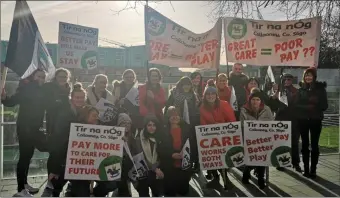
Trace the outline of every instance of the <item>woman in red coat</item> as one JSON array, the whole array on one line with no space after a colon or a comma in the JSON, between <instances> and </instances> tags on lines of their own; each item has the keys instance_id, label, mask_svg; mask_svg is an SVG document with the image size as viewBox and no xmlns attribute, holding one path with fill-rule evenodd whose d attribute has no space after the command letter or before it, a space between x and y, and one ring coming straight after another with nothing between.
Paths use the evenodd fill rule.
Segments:
<instances>
[{"instance_id":1,"label":"woman in red coat","mask_svg":"<svg viewBox=\"0 0 340 198\"><path fill-rule=\"evenodd\" d=\"M210 79L207 83L208 86L205 89L203 96L203 100L202 104L200 108L200 124L202 125L206 125L222 123L235 122L236 120L234 112L232 108L228 102L219 99L216 87L211 84L211 80ZM208 171L207 179L209 179L213 177L213 182L215 182L219 183L219 176L217 170L210 170L212 171ZM224 184L225 189L226 188L226 184Z\"/></svg>"},{"instance_id":2,"label":"woman in red coat","mask_svg":"<svg viewBox=\"0 0 340 198\"><path fill-rule=\"evenodd\" d=\"M140 99L139 106L140 104L139 109L141 116L145 117L148 114L154 114L158 119L158 120L162 121L163 114L162 110L165 105L166 102L165 93L164 89L162 88L160 84L162 77L161 72L156 68L151 68L149 71L149 81L148 81L143 85L139 86L139 101Z\"/></svg>"}]
</instances>

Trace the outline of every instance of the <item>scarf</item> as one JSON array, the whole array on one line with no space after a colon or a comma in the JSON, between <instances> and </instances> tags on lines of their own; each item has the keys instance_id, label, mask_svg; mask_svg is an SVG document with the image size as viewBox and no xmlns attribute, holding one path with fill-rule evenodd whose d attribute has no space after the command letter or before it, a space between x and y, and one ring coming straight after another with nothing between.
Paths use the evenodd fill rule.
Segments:
<instances>
[{"instance_id":1,"label":"scarf","mask_svg":"<svg viewBox=\"0 0 340 198\"><path fill-rule=\"evenodd\" d=\"M158 160L158 155L156 150L156 146L157 147L155 138L145 138L144 135L144 131L143 129L140 133L140 138L141 144L144 154L144 155L149 166L149 168L153 167L153 165L157 164ZM154 143L153 152L151 152L150 140L151 141Z\"/></svg>"},{"instance_id":2,"label":"scarf","mask_svg":"<svg viewBox=\"0 0 340 198\"><path fill-rule=\"evenodd\" d=\"M183 104L185 99L186 99L188 103L195 99L194 96L195 95L191 92L185 93L187 92L183 92L177 91L179 90L175 88L173 91L174 97L174 106L177 108L181 108L182 104Z\"/></svg>"}]
</instances>

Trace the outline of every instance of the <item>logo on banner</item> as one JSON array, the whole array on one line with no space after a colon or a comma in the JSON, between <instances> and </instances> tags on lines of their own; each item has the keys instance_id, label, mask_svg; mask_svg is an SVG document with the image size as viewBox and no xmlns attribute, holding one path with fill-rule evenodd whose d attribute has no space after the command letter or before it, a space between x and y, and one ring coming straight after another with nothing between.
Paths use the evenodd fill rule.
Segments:
<instances>
[{"instance_id":1,"label":"logo on banner","mask_svg":"<svg viewBox=\"0 0 340 198\"><path fill-rule=\"evenodd\" d=\"M110 165L105 167L105 170L107 174L107 177L111 179L108 180L111 180L119 176L120 174L121 166L120 168L120 163L116 163L118 164Z\"/></svg>"},{"instance_id":2,"label":"logo on banner","mask_svg":"<svg viewBox=\"0 0 340 198\"><path fill-rule=\"evenodd\" d=\"M244 37L246 35L247 31L247 25L244 20L240 19L233 19L228 25L228 32L229 36L233 38L234 39L240 39Z\"/></svg>"},{"instance_id":3,"label":"logo on banner","mask_svg":"<svg viewBox=\"0 0 340 198\"><path fill-rule=\"evenodd\" d=\"M148 13L151 15L150 17L147 25L148 29L148 33L152 35L153 36L158 36L164 33L164 32L166 28L166 19L164 17L160 16L153 12Z\"/></svg>"}]
</instances>

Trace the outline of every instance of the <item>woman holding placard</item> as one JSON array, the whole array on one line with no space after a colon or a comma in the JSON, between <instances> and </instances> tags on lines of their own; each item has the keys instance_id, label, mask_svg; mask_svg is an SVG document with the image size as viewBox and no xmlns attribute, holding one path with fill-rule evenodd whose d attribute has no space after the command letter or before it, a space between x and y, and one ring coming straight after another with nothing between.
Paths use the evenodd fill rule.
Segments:
<instances>
[{"instance_id":1,"label":"woman holding placard","mask_svg":"<svg viewBox=\"0 0 340 198\"><path fill-rule=\"evenodd\" d=\"M211 79L207 81L207 85L204 91L202 105L201 103L200 112L200 124L203 125L215 124L222 123L235 122L236 120L234 112L232 108L228 102L219 99L217 89L212 79ZM207 179L210 179L213 175L213 182L215 182L219 183L219 176L217 170L212 170L210 171L206 171L208 172ZM225 182L224 187L227 188L226 184ZM220 171L224 171L226 170L222 170ZM226 173L225 176L227 176Z\"/></svg>"},{"instance_id":2,"label":"woman holding placard","mask_svg":"<svg viewBox=\"0 0 340 198\"><path fill-rule=\"evenodd\" d=\"M136 167L140 167L146 171L142 171L144 174L137 178L137 182L135 186L139 194L139 197L150 197L149 188L151 188L152 193L153 197L160 197L160 184L159 179L163 179L164 175L160 167L160 142L160 133L162 133L162 128L159 122L155 116L151 115L147 115L144 122L144 127L142 131L138 134L135 140L131 145L132 146L130 149L133 156L137 155L142 153L143 159L140 159L139 162L142 166L136 165Z\"/></svg>"},{"instance_id":3,"label":"woman holding placard","mask_svg":"<svg viewBox=\"0 0 340 198\"><path fill-rule=\"evenodd\" d=\"M64 178L69 136L71 123L84 122L91 124L96 124L98 119L98 112L93 107L91 108L81 109L84 107L86 99L86 91L83 89L81 84L75 84L71 93L71 98L69 104L62 109L60 111L56 119L55 130L51 137L55 141L51 141L51 146L49 159L51 163L50 172L51 172L48 177L48 180L52 182L54 188L53 193L53 197L59 197L60 193L67 182ZM86 197L90 196L90 181L72 181L71 190L70 194L73 196L77 196Z\"/></svg>"},{"instance_id":4,"label":"woman holding placard","mask_svg":"<svg viewBox=\"0 0 340 198\"><path fill-rule=\"evenodd\" d=\"M319 140L322 128L322 121L324 117L324 112L328 107L326 87L327 86L326 82L320 82L316 81L317 76L317 72L316 68L311 67L311 68L306 69L303 75L303 80L299 83L300 87L297 95L296 110L301 137L302 143L302 152L304 167L304 176L312 178L316 178L316 170L319 158ZM311 145L311 152L309 149L309 135L310 133ZM309 161L311 161L311 164L309 168Z\"/></svg>"},{"instance_id":5,"label":"woman holding placard","mask_svg":"<svg viewBox=\"0 0 340 198\"><path fill-rule=\"evenodd\" d=\"M264 104L263 99L263 95L261 91L257 88L253 88L250 93L248 100L248 102L241 108L240 115L240 121L242 122L246 120L252 120L269 121L273 121L274 119L273 115L269 107ZM264 173L265 175L265 167L263 166L254 167L250 166L245 166L243 173L243 175L242 182L245 184L249 184L249 180L251 176L250 174L251 170L255 168L257 173L258 180L258 184L260 189L264 189L266 185L265 184Z\"/></svg>"},{"instance_id":6,"label":"woman holding placard","mask_svg":"<svg viewBox=\"0 0 340 198\"><path fill-rule=\"evenodd\" d=\"M3 105L7 107L13 107L19 104L19 112L16 124L18 130L16 130L19 143L19 158L16 171L18 188L18 192L13 196L22 197L32 197L31 193L37 193L40 188L34 188L28 184L27 179L28 172L31 159L34 153L35 148L40 148L40 143L37 136L39 129L43 126L44 112L45 110L43 105L44 101L44 98L42 86L45 81L46 73L42 70L38 69L30 76L26 79L20 81L16 93L11 96L7 96L5 91L3 89L1 97Z\"/></svg>"},{"instance_id":7,"label":"woman holding placard","mask_svg":"<svg viewBox=\"0 0 340 198\"><path fill-rule=\"evenodd\" d=\"M189 182L191 178L191 164L190 155L191 145L189 139L191 137L190 126L183 120L181 118L179 109L173 106L170 106L167 111L165 118L167 121L165 131L164 130L161 146L162 153L160 153L162 168L165 176L164 179L164 195L167 197L175 197L176 195L185 196L188 194L189 188Z\"/></svg>"}]
</instances>

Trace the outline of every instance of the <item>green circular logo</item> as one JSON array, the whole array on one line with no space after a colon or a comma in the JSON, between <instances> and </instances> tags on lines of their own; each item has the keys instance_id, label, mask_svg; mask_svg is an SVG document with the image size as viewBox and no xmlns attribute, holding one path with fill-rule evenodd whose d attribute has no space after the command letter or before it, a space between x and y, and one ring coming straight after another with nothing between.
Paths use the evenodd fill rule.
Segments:
<instances>
[{"instance_id":1,"label":"green circular logo","mask_svg":"<svg viewBox=\"0 0 340 198\"><path fill-rule=\"evenodd\" d=\"M98 67L98 55L96 51L88 51L84 53L81 58L81 67L85 69L93 69Z\"/></svg>"},{"instance_id":2,"label":"green circular logo","mask_svg":"<svg viewBox=\"0 0 340 198\"><path fill-rule=\"evenodd\" d=\"M153 36L158 36L164 33L166 26L166 18L160 15L159 13L151 11L151 12L148 13L148 20L147 27L148 33L152 35Z\"/></svg>"},{"instance_id":3,"label":"green circular logo","mask_svg":"<svg viewBox=\"0 0 340 198\"><path fill-rule=\"evenodd\" d=\"M244 148L241 146L235 146L237 147L230 148L226 154L225 157L225 161L227 166L231 168L231 167L235 167L239 166L244 163Z\"/></svg>"},{"instance_id":4,"label":"green circular logo","mask_svg":"<svg viewBox=\"0 0 340 198\"><path fill-rule=\"evenodd\" d=\"M247 25L243 19L239 19L237 18L235 19L234 19L229 23L227 28L229 36L234 39L240 39L244 37L246 35L247 31Z\"/></svg>"},{"instance_id":5,"label":"green circular logo","mask_svg":"<svg viewBox=\"0 0 340 198\"><path fill-rule=\"evenodd\" d=\"M121 174L121 164L122 158L119 156L110 156L106 158L100 163L98 170L99 168L99 177L101 181L115 180L113 179L116 178Z\"/></svg>"},{"instance_id":6,"label":"green circular logo","mask_svg":"<svg viewBox=\"0 0 340 198\"><path fill-rule=\"evenodd\" d=\"M287 146L281 146L279 147L278 147L272 151L270 159L271 159L271 162L274 167L284 167L291 164L291 148Z\"/></svg>"}]
</instances>

